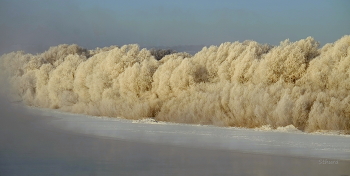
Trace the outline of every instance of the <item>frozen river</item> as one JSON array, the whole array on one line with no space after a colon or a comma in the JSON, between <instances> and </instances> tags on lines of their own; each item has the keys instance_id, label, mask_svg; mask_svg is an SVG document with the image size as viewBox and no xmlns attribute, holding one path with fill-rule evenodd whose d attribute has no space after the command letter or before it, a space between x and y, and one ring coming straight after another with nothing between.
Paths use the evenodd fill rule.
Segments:
<instances>
[{"instance_id":1,"label":"frozen river","mask_svg":"<svg viewBox=\"0 0 350 176\"><path fill-rule=\"evenodd\" d=\"M111 119L57 112L57 111L34 109L24 110L17 106L11 107L2 102L1 107L0 140L0 175L340 175L350 175L350 137L331 135L307 134L301 132L261 131L233 128L223 128L207 126L155 123L151 121L133 121L121 119Z\"/></svg>"}]
</instances>

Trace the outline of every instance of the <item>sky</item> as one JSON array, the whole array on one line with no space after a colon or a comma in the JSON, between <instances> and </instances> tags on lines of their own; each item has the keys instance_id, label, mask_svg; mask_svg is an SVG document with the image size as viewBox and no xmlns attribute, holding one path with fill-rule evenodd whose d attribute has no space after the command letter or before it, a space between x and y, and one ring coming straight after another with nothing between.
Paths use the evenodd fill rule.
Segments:
<instances>
[{"instance_id":1,"label":"sky","mask_svg":"<svg viewBox=\"0 0 350 176\"><path fill-rule=\"evenodd\" d=\"M350 33L350 1L344 0L296 0L292 1L272 0L251 1L243 0L178 0L174 1L154 0L66 0L0 0L0 54L16 50L23 50L29 52L41 52L52 46L60 44L76 44L89 49L114 45L132 44L136 43L143 47L160 46L199 45L218 45L224 42L251 40L274 45L278 45L283 40L288 39L295 41L311 36L322 44L333 42Z\"/></svg>"}]
</instances>

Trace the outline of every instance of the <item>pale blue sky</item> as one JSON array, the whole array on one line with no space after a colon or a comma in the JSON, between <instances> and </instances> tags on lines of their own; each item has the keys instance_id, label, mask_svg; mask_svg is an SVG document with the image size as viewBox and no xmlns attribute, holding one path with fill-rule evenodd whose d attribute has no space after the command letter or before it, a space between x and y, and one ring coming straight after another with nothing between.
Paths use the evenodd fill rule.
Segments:
<instances>
[{"instance_id":1,"label":"pale blue sky","mask_svg":"<svg viewBox=\"0 0 350 176\"><path fill-rule=\"evenodd\" d=\"M89 48L137 43L143 46L206 45L217 45L224 42L251 40L275 45L288 38L293 41L312 36L323 44L335 41L344 35L350 34L350 0L295 0L291 1L273 0L248 1L226 0L211 1L207 0L178 0L174 1L156 0L45 0L0 0L0 46L2 51L22 49L30 51L46 49L50 46L66 43L70 44L74 43Z\"/></svg>"}]
</instances>

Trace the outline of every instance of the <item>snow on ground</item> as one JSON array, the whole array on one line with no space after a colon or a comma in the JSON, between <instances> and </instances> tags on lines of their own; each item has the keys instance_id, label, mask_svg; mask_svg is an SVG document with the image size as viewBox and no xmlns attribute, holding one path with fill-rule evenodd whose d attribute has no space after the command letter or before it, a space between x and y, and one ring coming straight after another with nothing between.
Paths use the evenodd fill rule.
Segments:
<instances>
[{"instance_id":1,"label":"snow on ground","mask_svg":"<svg viewBox=\"0 0 350 176\"><path fill-rule=\"evenodd\" d=\"M156 121L155 119L149 118L143 118L145 119L136 120L132 120L132 123L140 123L155 124L166 124L166 122Z\"/></svg>"},{"instance_id":2,"label":"snow on ground","mask_svg":"<svg viewBox=\"0 0 350 176\"><path fill-rule=\"evenodd\" d=\"M350 160L350 135L339 135L339 133L326 133L322 132L316 133L305 133L298 130L293 126L280 127L274 130L267 126L255 129L233 128L227 128L211 126L194 125L159 122L152 119L134 120L128 120L120 118L116 118L98 117L78 114L74 114L46 109L29 108L30 113L38 113L48 117L48 120L37 124L40 125L46 125L86 135L92 135L130 141L134 141L175 145L189 147L232 150L247 153L254 153L280 155L302 157L310 157L331 159Z\"/></svg>"}]
</instances>

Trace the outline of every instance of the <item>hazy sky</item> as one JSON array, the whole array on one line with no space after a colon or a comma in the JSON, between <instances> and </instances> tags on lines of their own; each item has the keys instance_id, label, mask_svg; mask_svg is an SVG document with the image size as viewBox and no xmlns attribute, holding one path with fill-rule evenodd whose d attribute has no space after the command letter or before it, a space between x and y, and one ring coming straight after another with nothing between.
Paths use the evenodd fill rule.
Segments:
<instances>
[{"instance_id":1,"label":"hazy sky","mask_svg":"<svg viewBox=\"0 0 350 176\"><path fill-rule=\"evenodd\" d=\"M262 43L279 44L279 42L288 38L293 41L312 36L322 44L335 41L344 35L350 34L350 0L296 0L290 1L274 0L258 1L216 0L176 0L172 1L158 0L60 0L0 0L0 46L2 52L12 50L22 49L30 51L46 49L50 46L66 43L70 44L75 43L84 47L90 48L137 43L144 46L205 45L217 45L223 42L230 41L254 40Z\"/></svg>"}]
</instances>

